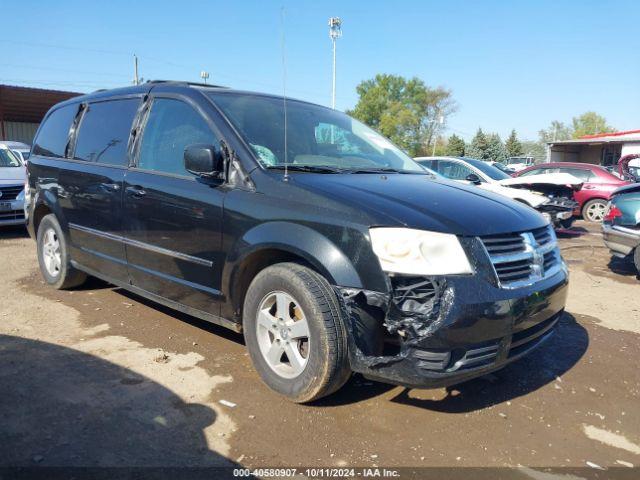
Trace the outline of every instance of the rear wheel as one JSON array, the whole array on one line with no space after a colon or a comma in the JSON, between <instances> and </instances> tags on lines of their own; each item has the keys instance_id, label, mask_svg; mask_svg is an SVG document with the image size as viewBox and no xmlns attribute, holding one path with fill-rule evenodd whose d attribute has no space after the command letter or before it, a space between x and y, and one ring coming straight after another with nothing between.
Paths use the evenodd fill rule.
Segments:
<instances>
[{"instance_id":1,"label":"rear wheel","mask_svg":"<svg viewBox=\"0 0 640 480\"><path fill-rule=\"evenodd\" d=\"M607 201L602 199L594 199L587 202L584 206L582 212L584 219L591 222L602 222L606 214L607 206Z\"/></svg>"},{"instance_id":2,"label":"rear wheel","mask_svg":"<svg viewBox=\"0 0 640 480\"><path fill-rule=\"evenodd\" d=\"M249 287L245 298L243 312L243 326L246 343L254 365L263 380L270 388L296 402L309 402L332 393L341 387L349 377L346 334L335 294L326 280L314 271L295 263L282 263L264 269L255 278Z\"/></svg>"},{"instance_id":3,"label":"rear wheel","mask_svg":"<svg viewBox=\"0 0 640 480\"><path fill-rule=\"evenodd\" d=\"M74 268L70 263L70 259L66 242L61 228L56 218L52 213L42 218L37 231L37 251L39 264L42 275L47 283L57 289L66 289L81 285L86 279L86 274Z\"/></svg>"}]
</instances>

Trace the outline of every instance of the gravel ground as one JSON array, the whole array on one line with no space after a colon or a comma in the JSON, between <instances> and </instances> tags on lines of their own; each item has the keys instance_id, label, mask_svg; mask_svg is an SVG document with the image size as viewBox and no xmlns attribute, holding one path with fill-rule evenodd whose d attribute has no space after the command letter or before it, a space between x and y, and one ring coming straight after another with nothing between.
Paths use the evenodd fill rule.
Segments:
<instances>
[{"instance_id":1,"label":"gravel ground","mask_svg":"<svg viewBox=\"0 0 640 480\"><path fill-rule=\"evenodd\" d=\"M596 227L579 222L571 234L562 235L561 246L572 273L567 311L555 336L535 353L491 375L446 389L412 390L375 383L356 376L339 393L312 406L293 405L268 390L259 380L244 349L242 336L159 306L94 279L75 291L55 291L45 286L37 270L34 242L18 229L0 231L0 257L4 266L0 303L0 466L208 466L217 465L272 466L500 466L622 468L640 465L640 374L637 367L640 350L640 282L629 262L612 260Z\"/></svg>"}]
</instances>

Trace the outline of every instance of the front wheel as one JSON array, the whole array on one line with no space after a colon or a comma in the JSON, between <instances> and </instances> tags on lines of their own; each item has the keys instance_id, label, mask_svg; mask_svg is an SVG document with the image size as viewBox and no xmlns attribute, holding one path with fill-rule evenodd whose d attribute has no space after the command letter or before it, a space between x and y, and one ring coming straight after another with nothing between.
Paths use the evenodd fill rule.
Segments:
<instances>
[{"instance_id":1,"label":"front wheel","mask_svg":"<svg viewBox=\"0 0 640 480\"><path fill-rule=\"evenodd\" d=\"M246 344L254 366L263 380L270 388L296 402L308 402L330 394L339 389L349 377L346 334L336 296L327 281L315 271L294 263L281 263L264 269L257 275L248 288L243 307L243 326Z\"/></svg>"},{"instance_id":2,"label":"front wheel","mask_svg":"<svg viewBox=\"0 0 640 480\"><path fill-rule=\"evenodd\" d=\"M607 201L602 199L594 199L587 202L584 206L582 212L584 219L590 222L598 223L602 222L606 214L607 208Z\"/></svg>"},{"instance_id":3,"label":"front wheel","mask_svg":"<svg viewBox=\"0 0 640 480\"><path fill-rule=\"evenodd\" d=\"M65 238L59 223L53 213L43 217L38 228L37 235L37 251L39 264L42 275L47 283L57 289L66 289L81 285L86 280L86 274L76 269L71 265L68 249Z\"/></svg>"}]
</instances>

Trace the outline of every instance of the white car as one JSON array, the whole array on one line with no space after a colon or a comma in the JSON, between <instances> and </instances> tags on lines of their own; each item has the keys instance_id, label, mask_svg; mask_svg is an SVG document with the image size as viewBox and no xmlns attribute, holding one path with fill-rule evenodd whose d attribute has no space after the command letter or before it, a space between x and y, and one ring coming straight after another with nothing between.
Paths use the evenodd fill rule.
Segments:
<instances>
[{"instance_id":1,"label":"white car","mask_svg":"<svg viewBox=\"0 0 640 480\"><path fill-rule=\"evenodd\" d=\"M583 182L570 175L563 173L561 178L557 174L532 176L526 179L522 178L513 178L489 163L480 160L463 157L417 157L416 162L448 179L475 185L480 188L505 196L525 204L537 210L550 220L556 227L568 228L572 222L572 213L577 204L572 198L572 192L568 185L579 188Z\"/></svg>"},{"instance_id":2,"label":"white car","mask_svg":"<svg viewBox=\"0 0 640 480\"><path fill-rule=\"evenodd\" d=\"M26 176L25 166L19 158L8 148L4 145L0 144L0 226L17 225L24 225L25 221L24 210L24 188Z\"/></svg>"},{"instance_id":3,"label":"white car","mask_svg":"<svg viewBox=\"0 0 640 480\"><path fill-rule=\"evenodd\" d=\"M26 165L30 154L31 146L24 143L15 141L1 141L0 145L3 145L13 152L18 158L22 161L23 165Z\"/></svg>"}]
</instances>

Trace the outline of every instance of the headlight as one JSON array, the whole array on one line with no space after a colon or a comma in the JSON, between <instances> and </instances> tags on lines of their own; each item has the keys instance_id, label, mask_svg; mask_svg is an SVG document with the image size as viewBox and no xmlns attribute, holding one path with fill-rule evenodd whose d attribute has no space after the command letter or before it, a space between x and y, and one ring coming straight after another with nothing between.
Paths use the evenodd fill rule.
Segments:
<instances>
[{"instance_id":1,"label":"headlight","mask_svg":"<svg viewBox=\"0 0 640 480\"><path fill-rule=\"evenodd\" d=\"M387 272L415 275L473 274L473 270L463 249L456 235L403 228L371 228L369 231L373 249L379 260L383 270Z\"/></svg>"}]
</instances>

